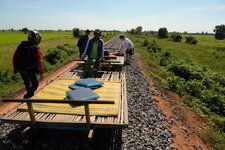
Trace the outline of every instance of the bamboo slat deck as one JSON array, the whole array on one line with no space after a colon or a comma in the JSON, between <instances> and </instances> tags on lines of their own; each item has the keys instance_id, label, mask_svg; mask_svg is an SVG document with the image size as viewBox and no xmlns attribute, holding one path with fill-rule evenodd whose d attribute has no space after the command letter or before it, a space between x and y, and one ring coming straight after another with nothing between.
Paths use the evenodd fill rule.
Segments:
<instances>
[{"instance_id":1,"label":"bamboo slat deck","mask_svg":"<svg viewBox=\"0 0 225 150\"><path fill-rule=\"evenodd\" d=\"M64 127L74 128L81 127L87 127L88 129L101 128L122 128L128 126L128 110L127 101L126 84L126 80L125 73L121 72L114 72L110 71L106 72L100 72L100 75L96 76L95 79L101 81L121 81L121 100L119 103L119 110L118 115L114 116L89 116L89 111L88 104L83 101L82 105L84 105L85 115L64 114L44 112L34 112L32 106L32 100L5 99L4 101L11 102L21 101L26 102L29 109L28 111L23 111L16 109L10 112L1 118L2 122L14 123L23 124L27 124L33 126L34 128L43 126L54 127L59 127L57 126ZM63 74L63 75L58 78L62 79L81 79L82 71L78 69L71 69ZM65 100L62 100L62 103L65 103Z\"/></svg>"}]
</instances>

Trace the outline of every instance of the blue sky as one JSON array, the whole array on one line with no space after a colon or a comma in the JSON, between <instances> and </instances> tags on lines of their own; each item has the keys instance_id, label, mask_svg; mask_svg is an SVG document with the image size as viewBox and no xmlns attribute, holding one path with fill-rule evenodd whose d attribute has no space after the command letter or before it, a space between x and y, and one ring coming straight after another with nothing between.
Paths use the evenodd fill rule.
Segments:
<instances>
[{"instance_id":1,"label":"blue sky","mask_svg":"<svg viewBox=\"0 0 225 150\"><path fill-rule=\"evenodd\" d=\"M225 0L35 0L0 0L0 29L11 29L9 28L20 29L27 26L30 29L72 29L75 27L82 29L93 29L97 28L107 30L112 30L114 29L124 31L129 30L138 26L142 26L144 30L153 30L157 31L160 27L166 27L169 32L177 31L180 32L203 32L201 31L212 33L215 26L218 25L225 24Z\"/></svg>"}]
</instances>

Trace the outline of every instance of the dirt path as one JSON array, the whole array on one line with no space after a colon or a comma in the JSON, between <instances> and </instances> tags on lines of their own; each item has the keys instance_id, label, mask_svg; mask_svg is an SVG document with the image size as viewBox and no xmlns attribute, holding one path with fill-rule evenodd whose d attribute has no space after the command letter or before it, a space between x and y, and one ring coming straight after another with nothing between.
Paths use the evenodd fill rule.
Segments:
<instances>
[{"instance_id":1,"label":"dirt path","mask_svg":"<svg viewBox=\"0 0 225 150\"><path fill-rule=\"evenodd\" d=\"M157 107L168 117L171 119L166 121L171 127L171 132L173 133L174 137L175 149L184 150L199 150L203 149L204 150L208 149L206 145L203 143L199 137L200 132L207 126L206 122L201 118L191 111L189 110L181 104L181 98L179 97L175 94L171 92L161 88L157 86L152 82L150 84L150 90L155 92L156 94L153 98L157 103Z\"/></svg>"},{"instance_id":2,"label":"dirt path","mask_svg":"<svg viewBox=\"0 0 225 150\"><path fill-rule=\"evenodd\" d=\"M47 85L66 71L73 67L76 63L77 62L73 61L69 63L62 67L61 67L49 75L50 76L45 77L39 81L39 86L36 92L40 91L42 89ZM16 108L21 103L4 103L4 104L0 106L0 116L2 116L8 112ZM17 92L11 95L10 98L22 98L25 93L25 89L22 89Z\"/></svg>"}]
</instances>

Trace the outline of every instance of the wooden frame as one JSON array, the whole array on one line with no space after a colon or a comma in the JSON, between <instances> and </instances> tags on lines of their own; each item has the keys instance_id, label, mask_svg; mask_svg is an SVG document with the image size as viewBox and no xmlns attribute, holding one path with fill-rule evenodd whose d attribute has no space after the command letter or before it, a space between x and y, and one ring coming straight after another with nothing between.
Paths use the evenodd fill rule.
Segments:
<instances>
[{"instance_id":1,"label":"wooden frame","mask_svg":"<svg viewBox=\"0 0 225 150\"><path fill-rule=\"evenodd\" d=\"M114 104L114 101L108 101L100 100L102 101L90 100L67 100L69 101L63 100L45 99L29 99L31 100L25 99L3 99L3 102L19 102L23 103L23 102L27 103L29 115L30 116L31 124L34 129L36 128L36 121L32 105L32 103L62 103L71 104L84 105L86 120L87 128L90 129L90 122L91 124L90 117L89 108L89 104Z\"/></svg>"},{"instance_id":2,"label":"wooden frame","mask_svg":"<svg viewBox=\"0 0 225 150\"><path fill-rule=\"evenodd\" d=\"M87 105L86 106L86 111L85 115L81 115L61 114L57 113L37 112L33 112L32 107L32 102L42 102L46 103L50 102L61 103L74 103L74 101L56 100L39 100L41 99L36 100L28 99L30 100L24 99L4 99L5 102L26 102L30 111L24 111L17 109L13 110L1 118L2 122L25 124L31 125L34 129L37 125L39 127L43 125L46 126L50 126L54 127L59 126L67 126L72 128L83 127L90 129L101 128L122 128L127 127L128 123L128 115L126 86L126 82L125 73L119 72L114 72L108 71L110 72L102 72L103 74L102 76L95 79L101 81L121 81L121 100L119 104L119 112L117 116L93 116L85 117L89 115ZM81 71L74 68L64 73L59 77L55 80L60 79L77 79ZM84 105L92 103L113 103L109 101L102 101L104 102L94 100L92 101L77 101L76 99L75 103Z\"/></svg>"}]
</instances>

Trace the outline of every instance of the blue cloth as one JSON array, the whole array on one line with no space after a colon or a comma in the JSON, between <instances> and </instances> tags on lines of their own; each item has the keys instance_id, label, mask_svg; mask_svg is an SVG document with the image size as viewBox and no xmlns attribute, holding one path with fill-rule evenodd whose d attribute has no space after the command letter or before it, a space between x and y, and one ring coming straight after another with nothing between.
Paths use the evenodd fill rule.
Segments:
<instances>
[{"instance_id":1,"label":"blue cloth","mask_svg":"<svg viewBox=\"0 0 225 150\"><path fill-rule=\"evenodd\" d=\"M92 88L99 87L104 83L99 81L98 81L92 78L85 78L87 79L82 79L75 82L76 85L87 87L91 88L94 87Z\"/></svg>"},{"instance_id":2,"label":"blue cloth","mask_svg":"<svg viewBox=\"0 0 225 150\"><path fill-rule=\"evenodd\" d=\"M85 88L83 86L75 85L76 84L72 84L70 85L69 86L69 87L71 90L75 90L79 88Z\"/></svg>"},{"instance_id":3,"label":"blue cloth","mask_svg":"<svg viewBox=\"0 0 225 150\"><path fill-rule=\"evenodd\" d=\"M89 88L80 88L76 90L67 91L66 94L69 99L74 100L95 100L99 98L100 96L98 95L93 91Z\"/></svg>"},{"instance_id":4,"label":"blue cloth","mask_svg":"<svg viewBox=\"0 0 225 150\"><path fill-rule=\"evenodd\" d=\"M91 55L94 43L96 41L96 37L95 39L94 37L90 39L87 43L88 44L83 55L87 55L89 58L90 56ZM102 39L98 39L98 55L97 59L101 59L103 57L104 53L104 43Z\"/></svg>"}]
</instances>

